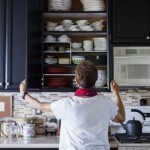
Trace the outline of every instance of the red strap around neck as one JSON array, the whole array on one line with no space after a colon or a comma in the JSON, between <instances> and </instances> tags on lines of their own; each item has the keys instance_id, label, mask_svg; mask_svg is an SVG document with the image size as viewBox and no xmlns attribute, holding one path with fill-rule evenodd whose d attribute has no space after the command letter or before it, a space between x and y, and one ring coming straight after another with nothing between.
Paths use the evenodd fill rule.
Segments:
<instances>
[{"instance_id":1,"label":"red strap around neck","mask_svg":"<svg viewBox=\"0 0 150 150\"><path fill-rule=\"evenodd\" d=\"M98 95L97 94L97 92L95 88L80 88L76 90L75 95L76 96L89 96L90 97Z\"/></svg>"}]
</instances>

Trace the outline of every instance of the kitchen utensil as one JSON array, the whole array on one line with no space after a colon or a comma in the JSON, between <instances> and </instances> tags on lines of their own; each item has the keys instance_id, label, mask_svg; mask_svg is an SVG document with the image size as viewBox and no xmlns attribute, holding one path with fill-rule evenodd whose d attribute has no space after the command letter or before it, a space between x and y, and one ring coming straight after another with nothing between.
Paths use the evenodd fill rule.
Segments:
<instances>
[{"instance_id":1,"label":"kitchen utensil","mask_svg":"<svg viewBox=\"0 0 150 150\"><path fill-rule=\"evenodd\" d=\"M126 134L129 136L133 137L137 137L141 135L142 133L142 123L140 121L136 120L135 119L133 116L133 120L129 120L126 124L122 123L121 122L122 127L126 130Z\"/></svg>"}]
</instances>

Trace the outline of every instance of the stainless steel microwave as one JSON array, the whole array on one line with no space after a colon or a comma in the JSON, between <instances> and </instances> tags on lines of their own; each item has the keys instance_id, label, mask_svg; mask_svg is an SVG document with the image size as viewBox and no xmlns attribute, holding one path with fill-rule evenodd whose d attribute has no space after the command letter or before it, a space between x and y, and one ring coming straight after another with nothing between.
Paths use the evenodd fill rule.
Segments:
<instances>
[{"instance_id":1,"label":"stainless steel microwave","mask_svg":"<svg viewBox=\"0 0 150 150\"><path fill-rule=\"evenodd\" d=\"M113 48L114 58L114 80L121 86L150 86L150 47L115 47Z\"/></svg>"}]
</instances>

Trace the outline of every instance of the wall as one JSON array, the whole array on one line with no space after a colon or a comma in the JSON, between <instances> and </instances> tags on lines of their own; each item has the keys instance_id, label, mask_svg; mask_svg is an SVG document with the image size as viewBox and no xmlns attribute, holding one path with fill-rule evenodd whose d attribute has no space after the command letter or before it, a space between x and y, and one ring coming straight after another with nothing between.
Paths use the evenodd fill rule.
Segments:
<instances>
[{"instance_id":1,"label":"wall","mask_svg":"<svg viewBox=\"0 0 150 150\"><path fill-rule=\"evenodd\" d=\"M3 92L5 93L0 93L1 96L7 96L12 95L13 97L13 118L18 121L19 120L22 118L27 117L33 117L36 124L36 133L41 134L43 134L45 131L43 125L47 116L52 116L52 114L50 113L45 113L37 112L36 109L32 108L25 100L23 100L20 93L10 93L12 92L7 93ZM144 90L127 90L129 91L124 91L120 92L120 95L122 99L125 106L131 105L136 106L134 105L139 105L139 100L142 98L147 98L148 100L149 106L150 104L150 91ZM42 102L46 102L50 103L56 101L60 99L68 96L70 97L74 95L74 93L72 92L43 92L39 93L29 93L35 98L36 98ZM103 94L112 98L112 99L114 98L112 93L101 93ZM10 119L8 118L1 118L1 120L4 119Z\"/></svg>"}]
</instances>

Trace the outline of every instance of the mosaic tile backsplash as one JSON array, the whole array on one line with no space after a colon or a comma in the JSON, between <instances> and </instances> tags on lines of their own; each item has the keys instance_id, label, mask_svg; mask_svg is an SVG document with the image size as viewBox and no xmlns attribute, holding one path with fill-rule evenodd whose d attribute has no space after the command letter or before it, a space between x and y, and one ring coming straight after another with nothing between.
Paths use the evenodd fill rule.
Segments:
<instances>
[{"instance_id":1,"label":"mosaic tile backsplash","mask_svg":"<svg viewBox=\"0 0 150 150\"><path fill-rule=\"evenodd\" d=\"M53 114L49 113L42 113L37 110L36 109L31 107L25 100L23 100L20 93L14 93L8 92L10 93L2 92L0 94L2 96L13 96L13 119L17 120L21 118L30 117L32 117L34 122L36 125L36 134L44 134L45 132L44 125L45 121L48 116L53 116ZM148 101L148 105L150 105L150 91L144 90L127 90L129 91L124 91L120 92L120 95L123 102L125 106L137 106L141 104L139 102L141 98L146 98ZM50 103L58 100L65 97L70 97L74 95L74 93L72 92L45 92L37 93L33 92L33 93L30 92L29 94L35 98L42 102L46 102ZM100 93L112 98L114 98L114 97L112 93L107 93L103 92L105 93ZM5 119L9 119L7 118L0 118L0 120Z\"/></svg>"}]
</instances>

